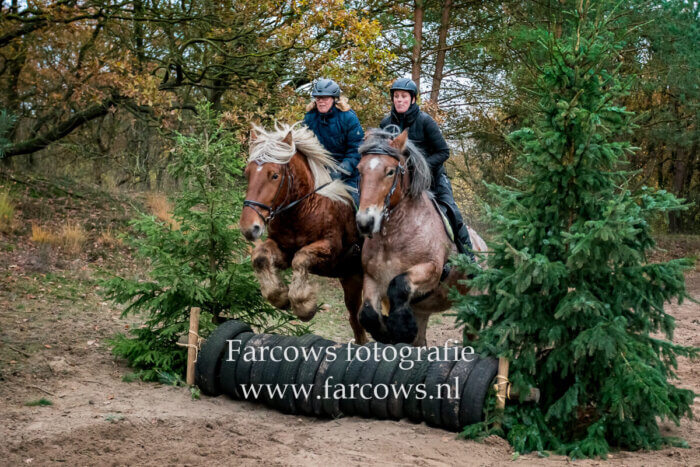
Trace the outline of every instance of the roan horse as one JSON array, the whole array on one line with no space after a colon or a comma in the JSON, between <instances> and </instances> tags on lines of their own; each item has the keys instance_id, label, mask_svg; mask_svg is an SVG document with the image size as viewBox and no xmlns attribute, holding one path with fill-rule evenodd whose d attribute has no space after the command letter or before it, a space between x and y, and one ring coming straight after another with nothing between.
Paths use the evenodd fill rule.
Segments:
<instances>
[{"instance_id":1,"label":"roan horse","mask_svg":"<svg viewBox=\"0 0 700 467\"><path fill-rule=\"evenodd\" d=\"M429 191L431 176L429 167L421 152L408 140L406 130L392 140L390 133L378 129L369 133L360 149L362 157L358 167L360 174L360 205L356 217L358 229L366 238L362 252L362 264L364 272L363 301L359 320L364 327L378 341L388 343L406 342L418 346L426 345L426 333L429 315L449 308L448 289L454 285L464 294L469 290L458 282L466 277L455 268L443 269L449 257L457 251L445 230L441 217ZM485 241L469 228L470 238L475 251L486 251ZM382 305L388 298L389 304L388 317L382 314Z\"/></svg>"},{"instance_id":2,"label":"roan horse","mask_svg":"<svg viewBox=\"0 0 700 467\"><path fill-rule=\"evenodd\" d=\"M245 173L248 180L248 187L239 224L243 235L250 241L259 240L267 227L268 237L252 251L252 263L264 297L276 307L286 309L290 307L295 315L303 321L311 320L317 310L315 290L309 282L309 273L340 279L355 339L359 343L366 343L366 335L357 317L361 300L362 276L359 245L361 240L355 225L353 202L347 186L340 181L331 181L330 171L340 170L334 160L318 141L312 131L300 126L281 125L271 132L254 126L251 133L250 154ZM291 266L293 272L290 286L285 285L281 272Z\"/></svg>"}]
</instances>

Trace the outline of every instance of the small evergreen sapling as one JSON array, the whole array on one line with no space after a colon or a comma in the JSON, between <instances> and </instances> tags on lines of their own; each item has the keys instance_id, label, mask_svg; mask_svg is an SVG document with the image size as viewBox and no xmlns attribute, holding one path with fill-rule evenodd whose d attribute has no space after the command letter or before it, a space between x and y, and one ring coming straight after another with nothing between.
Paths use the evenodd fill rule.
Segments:
<instances>
[{"instance_id":1,"label":"small evergreen sapling","mask_svg":"<svg viewBox=\"0 0 700 467\"><path fill-rule=\"evenodd\" d=\"M127 305L122 315L140 313L145 319L143 326L131 331L131 336L119 334L113 339L114 353L128 360L144 380L181 381L186 362L186 349L176 344L188 332L190 307L201 307L200 335L204 337L213 329L212 316L225 316L243 320L266 331L279 330L296 333L306 331L305 327L292 324L293 315L275 308L264 301L253 273L245 241L238 230L229 227L236 223L242 206L244 182L241 177L245 163L240 146L233 134L220 124L216 113L207 105L199 106L193 135L177 134L174 162L169 168L171 174L181 182L182 190L174 200L173 222L164 222L151 215L143 215L131 224L137 236L131 240L139 256L150 261L148 280L115 276L104 282L106 297L117 303Z\"/></svg>"},{"instance_id":2,"label":"small evergreen sapling","mask_svg":"<svg viewBox=\"0 0 700 467\"><path fill-rule=\"evenodd\" d=\"M509 138L527 175L513 188L490 186L499 206L486 209L495 233L488 257L488 268L481 273L467 263L462 266L478 275L470 284L484 295L458 297L458 316L466 334L478 332L478 339L470 343L479 351L511 360L509 378L522 395L532 386L543 391L539 405L508 403L504 413L465 430L465 437L479 437L490 433L498 419L506 437L518 452L551 450L575 457L605 456L613 446L628 449L656 449L673 441L660 434L658 419L678 420L692 416L693 391L671 385L678 356L697 356L697 350L673 344L674 319L663 310L665 301L687 299L683 272L693 266L689 259L649 264L646 254L654 245L648 218L655 213L684 209L683 203L667 192L648 189L632 192L625 184L631 175L623 170L625 157L635 151L623 138L634 128L628 112L615 104L628 88L618 77L615 61L622 46L607 29L611 10L602 2L578 2L577 10L568 14L562 38L555 38L551 32L539 30L532 55L547 58L530 64L538 73L539 108L528 127L512 133Z\"/></svg>"}]
</instances>

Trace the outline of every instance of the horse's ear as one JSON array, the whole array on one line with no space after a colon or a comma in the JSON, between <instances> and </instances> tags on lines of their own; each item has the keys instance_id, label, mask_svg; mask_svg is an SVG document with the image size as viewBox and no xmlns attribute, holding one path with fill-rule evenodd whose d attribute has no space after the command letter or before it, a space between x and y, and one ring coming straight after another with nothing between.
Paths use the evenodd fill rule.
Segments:
<instances>
[{"instance_id":1,"label":"horse's ear","mask_svg":"<svg viewBox=\"0 0 700 467\"><path fill-rule=\"evenodd\" d=\"M403 154L408 138L408 129L406 129L390 142L390 146L396 148Z\"/></svg>"},{"instance_id":2,"label":"horse's ear","mask_svg":"<svg viewBox=\"0 0 700 467\"><path fill-rule=\"evenodd\" d=\"M292 133L290 130L288 133L282 141L282 142L287 144L290 146L292 146L293 140Z\"/></svg>"},{"instance_id":3,"label":"horse's ear","mask_svg":"<svg viewBox=\"0 0 700 467\"><path fill-rule=\"evenodd\" d=\"M252 143L256 141L258 137L258 135L254 128L251 128L249 141Z\"/></svg>"}]
</instances>

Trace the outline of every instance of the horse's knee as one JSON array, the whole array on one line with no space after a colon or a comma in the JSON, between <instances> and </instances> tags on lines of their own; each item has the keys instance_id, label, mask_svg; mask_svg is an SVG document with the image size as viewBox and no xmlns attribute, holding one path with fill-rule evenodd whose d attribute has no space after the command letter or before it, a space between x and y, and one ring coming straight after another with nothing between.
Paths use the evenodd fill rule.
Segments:
<instances>
[{"instance_id":1,"label":"horse's knee","mask_svg":"<svg viewBox=\"0 0 700 467\"><path fill-rule=\"evenodd\" d=\"M408 302L411 294L411 285L406 273L395 276L391 281L388 288L387 293L390 303L391 309L400 307Z\"/></svg>"},{"instance_id":2,"label":"horse's knee","mask_svg":"<svg viewBox=\"0 0 700 467\"><path fill-rule=\"evenodd\" d=\"M263 254L259 254L253 258L252 264L254 271L259 272L269 268L271 264L269 258Z\"/></svg>"},{"instance_id":3,"label":"horse's knee","mask_svg":"<svg viewBox=\"0 0 700 467\"><path fill-rule=\"evenodd\" d=\"M414 315L409 306L403 306L392 310L386 320L387 331L394 343L404 343L411 344L416 338L418 334L418 326Z\"/></svg>"}]
</instances>

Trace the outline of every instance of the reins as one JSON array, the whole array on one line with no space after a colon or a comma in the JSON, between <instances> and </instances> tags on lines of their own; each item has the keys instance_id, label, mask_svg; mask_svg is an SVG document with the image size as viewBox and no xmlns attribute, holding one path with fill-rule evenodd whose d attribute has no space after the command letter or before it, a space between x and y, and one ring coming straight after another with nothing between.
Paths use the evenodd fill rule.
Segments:
<instances>
[{"instance_id":1,"label":"reins","mask_svg":"<svg viewBox=\"0 0 700 467\"><path fill-rule=\"evenodd\" d=\"M283 179L278 186L277 190L270 205L269 206L254 200L245 199L243 203L244 207L249 207L256 212L266 225L276 216L296 206L303 201L327 186L333 182L329 182L322 185L298 199L287 204L291 191L291 189L294 185L294 178L293 174L289 169L289 165L284 165ZM277 208L273 208L274 204L285 181L287 181L287 192L283 201ZM268 217L263 215L258 208L269 211Z\"/></svg>"}]
</instances>

